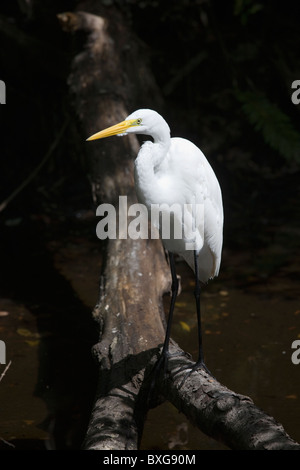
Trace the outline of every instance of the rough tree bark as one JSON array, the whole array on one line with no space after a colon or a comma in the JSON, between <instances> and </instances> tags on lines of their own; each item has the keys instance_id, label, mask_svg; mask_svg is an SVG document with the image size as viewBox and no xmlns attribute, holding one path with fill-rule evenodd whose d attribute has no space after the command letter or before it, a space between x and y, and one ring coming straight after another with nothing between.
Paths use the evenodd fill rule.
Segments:
<instances>
[{"instance_id":1,"label":"rough tree bark","mask_svg":"<svg viewBox=\"0 0 300 470\"><path fill-rule=\"evenodd\" d=\"M281 425L258 409L249 398L230 391L211 376L201 371L186 374L194 362L172 341L171 353L176 353L168 362L167 377L159 376L156 385L156 398L147 401L152 369L164 339L164 323L162 296L170 286L170 279L164 251L159 240L116 239L107 241L105 249L106 261L101 280L99 302L94 311L94 316L100 326L100 338L94 349L94 354L99 366L99 380L95 401L84 445L84 449L121 450L138 448L149 403L154 407L163 397L169 400L205 433L225 443L232 449L300 449L300 445L294 442L285 432ZM159 92L141 53L141 45L131 34L119 12L111 7L107 10L94 6L92 2L84 2L75 13L63 13L59 15L61 26L68 32L85 31L86 41L84 48L74 57L69 82L70 91L80 124L81 134L86 137L99 130L124 119L129 112L150 102L153 107L160 108ZM96 143L88 143L89 164L95 201L112 203L118 208L118 195L128 195L128 205L135 201L133 178L133 160L139 147L136 137L132 135L124 139L113 138Z\"/></svg>"}]
</instances>

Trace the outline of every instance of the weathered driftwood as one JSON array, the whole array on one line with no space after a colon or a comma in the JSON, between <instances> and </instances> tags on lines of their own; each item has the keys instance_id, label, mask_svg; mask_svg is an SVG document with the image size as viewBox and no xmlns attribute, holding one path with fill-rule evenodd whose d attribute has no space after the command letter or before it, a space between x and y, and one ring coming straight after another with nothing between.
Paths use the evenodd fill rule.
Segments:
<instances>
[{"instance_id":1,"label":"weathered driftwood","mask_svg":"<svg viewBox=\"0 0 300 470\"><path fill-rule=\"evenodd\" d=\"M281 424L258 408L249 397L234 392L221 384L213 377L204 371L192 369L194 362L181 351L174 343L171 349L172 356L168 362L166 371L157 379L156 396L161 396L169 400L179 410L196 426L209 436L225 444L230 448L236 450L300 450L300 445L288 436ZM102 382L93 412L85 444L87 449L113 450L137 449L137 444L141 435L143 422L147 410L149 385L152 381L153 360L158 351L153 350L135 355L130 355L116 364L111 364L109 368L102 368Z\"/></svg>"},{"instance_id":2,"label":"weathered driftwood","mask_svg":"<svg viewBox=\"0 0 300 470\"><path fill-rule=\"evenodd\" d=\"M281 424L277 423L274 418L266 414L262 410L255 406L251 398L238 394L221 384L213 377L202 370L196 370L189 375L187 371L192 368L193 363L188 357L176 356L169 358L168 367L169 374L166 383L162 383L161 392L198 427L206 434L222 442L232 449L257 450L295 449L300 450L300 445L291 439L286 433ZM178 355L178 347L174 348Z\"/></svg>"},{"instance_id":3,"label":"weathered driftwood","mask_svg":"<svg viewBox=\"0 0 300 470\"><path fill-rule=\"evenodd\" d=\"M152 370L164 338L164 323L162 303L162 295L171 286L164 251L159 240L135 240L127 239L107 240L105 247L105 264L101 280L99 302L94 311L94 316L100 326L100 338L93 351L99 367L99 381L94 405L84 445L88 449L125 450L138 448L144 421L149 405L153 406L164 398L169 400L207 434L224 442L233 449L300 449L299 445L287 436L282 427L256 407L250 399L229 390L212 377L198 370L187 375L187 368L192 367L192 362L173 342L171 352L177 354L168 360L167 375L161 374L157 377L154 396L148 396ZM159 108L160 101L153 102L159 94L154 81L144 61L138 41L132 37L119 13L112 7L106 10L91 1L80 5L90 12L63 13L58 16L64 29L69 32L86 31L86 43L83 49L74 57L69 82L73 102L80 124L80 133L85 137L122 119L135 108L150 106ZM137 139L132 135L124 139L113 138L96 143L88 143L88 157L91 180L95 201L112 203L118 206L118 195L128 195L128 205L135 201L133 178L133 159L139 148Z\"/></svg>"}]
</instances>

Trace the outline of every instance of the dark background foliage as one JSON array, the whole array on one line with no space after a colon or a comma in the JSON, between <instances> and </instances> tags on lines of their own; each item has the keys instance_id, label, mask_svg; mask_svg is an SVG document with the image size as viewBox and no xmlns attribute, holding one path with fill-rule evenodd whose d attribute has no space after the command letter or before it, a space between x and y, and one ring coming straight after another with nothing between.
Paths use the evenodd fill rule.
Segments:
<instances>
[{"instance_id":1,"label":"dark background foliage","mask_svg":"<svg viewBox=\"0 0 300 470\"><path fill-rule=\"evenodd\" d=\"M170 124L173 135L185 136L200 146L211 162L221 181L229 219L225 227L230 239L239 227L247 223L249 215L254 223L263 213L278 216L291 208L290 198L294 199L298 190L300 153L299 108L291 102L291 83L300 76L299 54L299 37L295 2L261 2L253 0L217 1L107 1L102 1L108 15L112 4L121 9L143 47L166 104L162 112ZM1 199L5 199L31 172L44 156L70 113L67 79L70 62L82 43L83 37L70 37L61 31L56 17L57 13L74 8L77 2L33 2L11 1L1 7L1 40L0 63L1 77L7 84L7 105L1 107L2 150L1 155ZM26 197L35 199L38 190L39 202L49 207L49 198L55 200L68 195L82 205L82 192L88 191L88 183L82 176L85 150L73 122L43 169L13 205L15 209L23 204L22 211L30 208ZM151 97L139 106L151 108ZM89 205L88 194L83 205Z\"/></svg>"}]
</instances>

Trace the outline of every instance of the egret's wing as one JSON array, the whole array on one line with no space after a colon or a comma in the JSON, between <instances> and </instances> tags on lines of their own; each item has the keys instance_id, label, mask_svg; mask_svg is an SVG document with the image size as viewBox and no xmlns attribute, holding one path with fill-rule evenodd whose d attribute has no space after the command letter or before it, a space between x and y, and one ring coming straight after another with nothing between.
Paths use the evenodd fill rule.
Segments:
<instances>
[{"instance_id":1,"label":"egret's wing","mask_svg":"<svg viewBox=\"0 0 300 470\"><path fill-rule=\"evenodd\" d=\"M179 138L174 138L172 141L172 161L173 167L181 181L181 189L180 196L193 207L193 203L197 207L191 210L192 227L197 231L197 243L196 248L199 253L199 274L203 281L218 274L221 258L221 254L223 239L223 208L221 190L218 181L214 172L206 158L199 148L189 141ZM188 263L193 267L193 260L191 254L186 253L185 258ZM196 219L192 214L196 212Z\"/></svg>"}]
</instances>

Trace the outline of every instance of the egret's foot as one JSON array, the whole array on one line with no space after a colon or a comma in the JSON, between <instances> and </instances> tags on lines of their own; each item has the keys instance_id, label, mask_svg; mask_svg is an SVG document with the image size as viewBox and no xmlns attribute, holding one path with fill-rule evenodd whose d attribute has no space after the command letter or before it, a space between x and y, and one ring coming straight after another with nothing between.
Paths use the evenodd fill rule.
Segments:
<instances>
[{"instance_id":1,"label":"egret's foot","mask_svg":"<svg viewBox=\"0 0 300 470\"><path fill-rule=\"evenodd\" d=\"M167 362L170 355L169 351L166 351L161 353L158 359L154 365L152 371L153 379L156 379L157 377L160 373L163 368L163 374L165 379L166 375L167 369Z\"/></svg>"},{"instance_id":2,"label":"egret's foot","mask_svg":"<svg viewBox=\"0 0 300 470\"><path fill-rule=\"evenodd\" d=\"M198 360L194 365L192 368L192 371L200 369L204 370L205 372L213 378L215 378L208 368L207 367L203 360Z\"/></svg>"},{"instance_id":3,"label":"egret's foot","mask_svg":"<svg viewBox=\"0 0 300 470\"><path fill-rule=\"evenodd\" d=\"M197 370L201 370L208 374L210 377L216 380L212 373L209 370L203 360L198 360L198 361L194 363L190 368L190 366L184 367L181 368L181 371L185 369L185 368L189 369L184 376L180 384L180 388L182 386L185 381L193 372Z\"/></svg>"},{"instance_id":4,"label":"egret's foot","mask_svg":"<svg viewBox=\"0 0 300 470\"><path fill-rule=\"evenodd\" d=\"M156 379L157 377L161 371L162 367L163 367L164 380L165 378L166 380L167 372L167 365L168 359L175 357L186 356L186 352L180 351L174 353L170 353L169 350L165 350L167 351L162 351L159 358L153 367L151 374L152 374Z\"/></svg>"},{"instance_id":5,"label":"egret's foot","mask_svg":"<svg viewBox=\"0 0 300 470\"><path fill-rule=\"evenodd\" d=\"M148 404L148 406L150 406L152 398L153 398L153 394L157 380L162 368L163 368L164 379L166 376L166 369L168 356L168 352L167 350L164 354L160 354L160 356L154 365L150 374L152 378L151 381L148 392L147 400Z\"/></svg>"},{"instance_id":6,"label":"egret's foot","mask_svg":"<svg viewBox=\"0 0 300 470\"><path fill-rule=\"evenodd\" d=\"M164 381L167 377L167 367L168 359L171 358L178 356L183 356L187 355L182 351L173 353L170 353L167 349L166 351L162 351L162 352L156 363L155 363L151 372L152 378L149 388L148 399L149 403L150 402L156 383L158 377L163 369L163 379Z\"/></svg>"}]
</instances>

